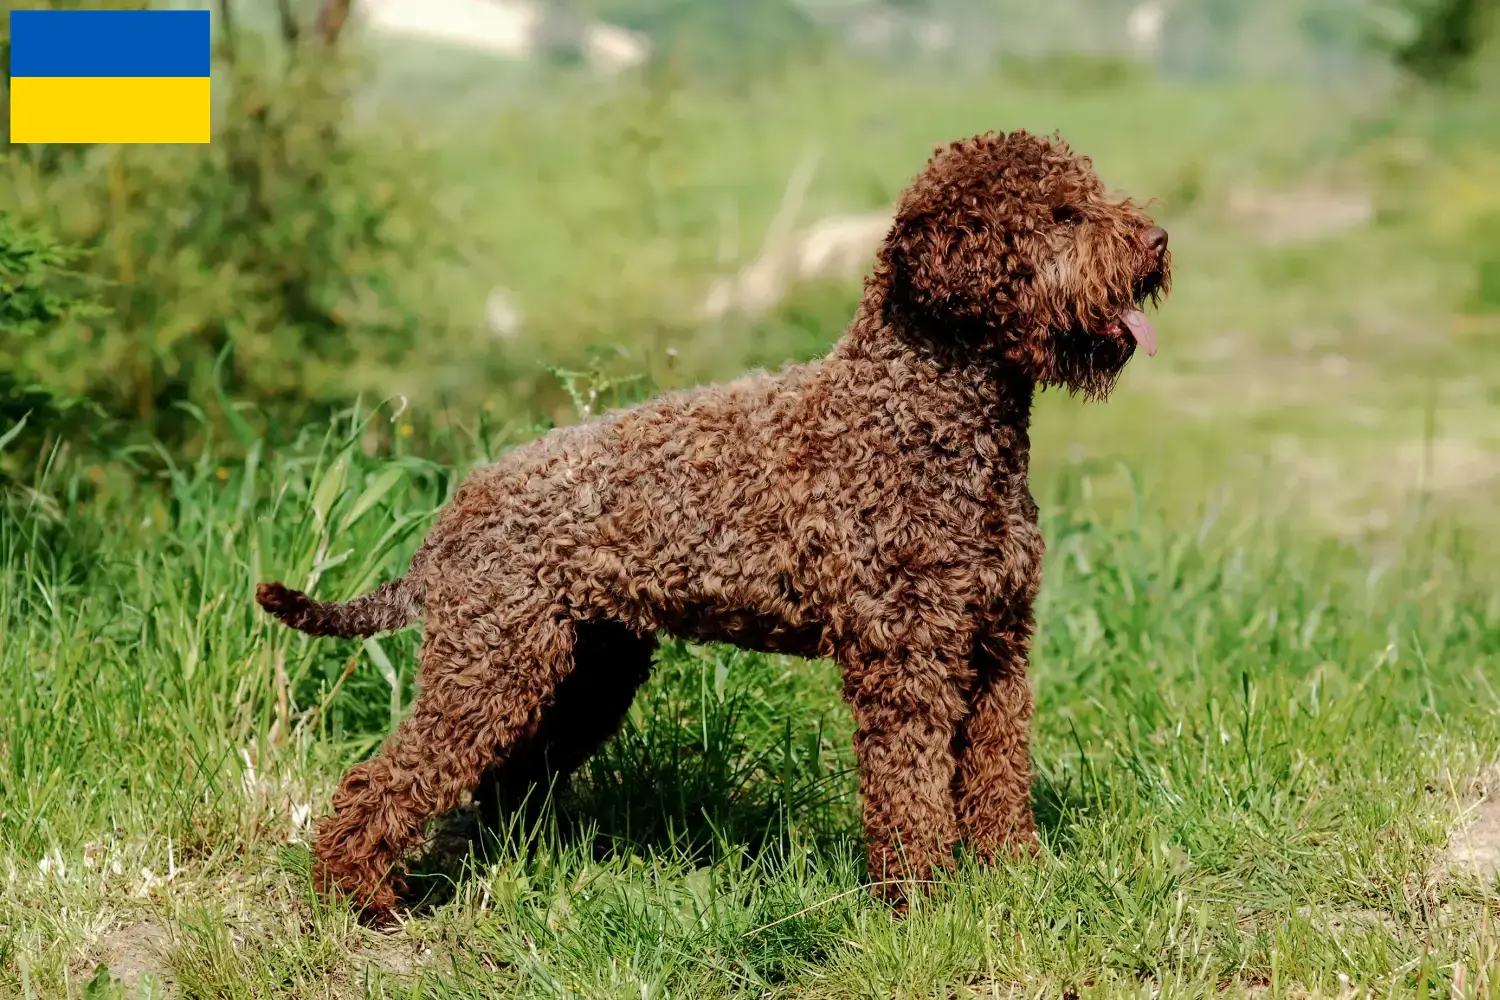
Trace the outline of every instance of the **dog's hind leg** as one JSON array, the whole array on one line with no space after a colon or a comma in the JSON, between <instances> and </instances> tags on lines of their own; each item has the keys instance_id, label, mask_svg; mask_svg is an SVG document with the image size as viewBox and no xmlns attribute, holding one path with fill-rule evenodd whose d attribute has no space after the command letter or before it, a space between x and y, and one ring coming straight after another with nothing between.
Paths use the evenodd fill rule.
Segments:
<instances>
[{"instance_id":1,"label":"dog's hind leg","mask_svg":"<svg viewBox=\"0 0 1500 1000\"><path fill-rule=\"evenodd\" d=\"M618 730L641 684L648 678L656 645L655 635L638 633L615 621L578 622L572 671L559 683L552 703L546 707L538 732L489 769L475 797L482 821L492 830L503 831L518 820L523 827L515 832L526 834L548 796L562 793L571 775Z\"/></svg>"},{"instance_id":2,"label":"dog's hind leg","mask_svg":"<svg viewBox=\"0 0 1500 1000\"><path fill-rule=\"evenodd\" d=\"M344 778L333 799L334 813L320 824L314 850L316 883L322 891L339 890L376 921L389 915L403 886L400 870L403 855L420 841L427 821L452 810L476 786L487 767L535 734L544 710L573 663L574 625L554 609L476 609L461 606L430 613L423 644L420 692L412 710L378 755L355 766Z\"/></svg>"},{"instance_id":3,"label":"dog's hind leg","mask_svg":"<svg viewBox=\"0 0 1500 1000\"><path fill-rule=\"evenodd\" d=\"M970 694L970 713L961 725L958 743L958 778L955 790L960 827L976 853L984 860L993 860L1004 851L1019 852L1034 850L1037 845L1030 791L1031 767L1029 744L1034 701L1027 678L1027 653L1030 617L988 632L976 646L974 686Z\"/></svg>"}]
</instances>

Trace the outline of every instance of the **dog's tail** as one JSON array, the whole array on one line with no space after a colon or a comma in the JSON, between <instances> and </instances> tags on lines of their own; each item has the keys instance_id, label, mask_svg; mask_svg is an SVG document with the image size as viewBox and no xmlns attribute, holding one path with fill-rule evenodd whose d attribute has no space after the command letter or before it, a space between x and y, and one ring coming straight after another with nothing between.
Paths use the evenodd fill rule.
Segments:
<instances>
[{"instance_id":1,"label":"dog's tail","mask_svg":"<svg viewBox=\"0 0 1500 1000\"><path fill-rule=\"evenodd\" d=\"M425 545L415 559L407 575L397 580L385 583L371 592L343 603L318 601L279 582L260 583L256 592L256 603L287 626L314 636L360 637L403 628L419 618L425 603L425 574L421 572L427 550Z\"/></svg>"}]
</instances>

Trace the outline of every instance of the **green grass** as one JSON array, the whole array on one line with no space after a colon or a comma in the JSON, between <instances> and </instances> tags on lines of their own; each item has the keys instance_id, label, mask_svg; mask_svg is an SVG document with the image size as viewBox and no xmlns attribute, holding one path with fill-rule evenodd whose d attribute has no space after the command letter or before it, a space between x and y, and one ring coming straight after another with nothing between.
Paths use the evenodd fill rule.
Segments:
<instances>
[{"instance_id":1,"label":"green grass","mask_svg":"<svg viewBox=\"0 0 1500 1000\"><path fill-rule=\"evenodd\" d=\"M1144 476L1135 510L1098 499L1118 472L1081 463L1039 483L1051 545L1035 660L1038 709L1035 798L1047 851L1037 863L962 872L899 922L863 894L847 720L832 666L672 642L624 731L594 763L552 821L465 862L452 824L424 869L435 900L389 936L362 930L309 895L303 821L321 809L342 763L369 751L411 698L412 633L368 643L313 641L267 625L251 604L253 581L272 575L302 582L321 565L320 594L352 594L391 572L453 480L451 471L411 457L363 454L353 416L326 436L222 468L210 461L167 471L156 494L92 495L55 520L16 497L0 532L7 585L0 606L0 878L0 984L20 995L77 995L98 961L155 932L152 964L185 996L946 996L997 991L1210 992L1224 987L1337 993L1341 972L1358 986L1403 994L1493 965L1500 940L1489 928L1483 884L1436 868L1472 779L1492 763L1500 736L1494 669L1500 633L1492 560L1457 528L1422 523L1381 557L1342 542L1305 543L1232 504L1186 523L1161 517ZM91 492L64 467L42 484L56 494Z\"/></svg>"},{"instance_id":2,"label":"green grass","mask_svg":"<svg viewBox=\"0 0 1500 1000\"><path fill-rule=\"evenodd\" d=\"M1459 821L1500 760L1500 595L1493 472L1500 431L1492 317L1466 315L1474 255L1431 220L1454 175L1409 161L1406 134L1352 146L1343 112L1291 92L1133 86L1126 93L1038 94L978 85L808 76L747 98L681 97L676 109L581 101L556 122L527 112L444 139L440 161L470 238L490 237L494 257L438 286L448 301L479 301L498 272L521 292L531 332L507 362L508 379L472 395L430 440L395 403L273 444L249 431L191 462L142 453L99 467L63 452L6 496L0 531L0 994L24 997L847 997L1325 995L1493 996L1500 967L1500 890L1453 863ZM1032 670L1038 697L1034 797L1046 850L1036 862L958 872L897 921L864 893L848 720L832 665L670 642L628 722L539 829L512 831L471 858L464 814L438 829L418 881L431 895L398 930L375 934L310 893L306 837L344 767L374 749L412 700L415 631L363 643L307 639L268 624L252 605L253 583L275 576L340 598L395 574L464 469L569 412L539 360L575 364L587 343L619 343L615 366L669 386L822 351L848 314L857 289L840 283L801 289L776 313L744 328L703 330L681 319L716 263L720 203L737 202L750 255L790 168L814 139L825 156L805 216L885 203L934 142L984 127L1059 128L1133 194L1161 193L1178 265L1176 287L1161 316L1163 354L1133 363L1113 400L1097 407L1046 394L1035 418L1033 484L1050 544ZM1374 224L1306 246L1260 246L1223 206L1233 184L1293 185L1311 178L1370 185L1381 209ZM648 156L615 141L634 127L661 129Z\"/></svg>"}]
</instances>

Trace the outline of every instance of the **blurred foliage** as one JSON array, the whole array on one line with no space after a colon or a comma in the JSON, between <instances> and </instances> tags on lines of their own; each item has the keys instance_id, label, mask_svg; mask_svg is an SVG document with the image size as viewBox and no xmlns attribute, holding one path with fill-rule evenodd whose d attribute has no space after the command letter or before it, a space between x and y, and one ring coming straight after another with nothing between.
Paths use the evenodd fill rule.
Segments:
<instances>
[{"instance_id":1,"label":"blurred foliage","mask_svg":"<svg viewBox=\"0 0 1500 1000\"><path fill-rule=\"evenodd\" d=\"M1016 56L1001 61L1001 73L1004 78L1029 88L1075 94L1103 92L1140 83L1150 78L1149 66L1140 60L1118 55L1094 55L1064 52L1058 52L1036 57Z\"/></svg>"},{"instance_id":2,"label":"blurred foliage","mask_svg":"<svg viewBox=\"0 0 1500 1000\"><path fill-rule=\"evenodd\" d=\"M605 0L579 0L581 8L594 16L645 33L667 59L690 68L696 75L740 80L815 55L825 41L815 24L795 0Z\"/></svg>"},{"instance_id":3,"label":"blurred foliage","mask_svg":"<svg viewBox=\"0 0 1500 1000\"><path fill-rule=\"evenodd\" d=\"M1406 69L1425 79L1446 82L1463 76L1486 45L1494 28L1500 4L1497 0L1409 0L1414 4L1417 24L1414 36L1396 50L1397 61Z\"/></svg>"},{"instance_id":4,"label":"blurred foliage","mask_svg":"<svg viewBox=\"0 0 1500 1000\"><path fill-rule=\"evenodd\" d=\"M806 3L795 0L572 0L565 8L648 33L661 59L644 71L602 81L578 67L542 66L466 81L466 91L495 103L467 106L457 140L433 154L411 150L353 59L339 58L302 4L247 3L243 10L216 10L215 141L206 147L6 147L0 154L0 201L10 282L75 303L4 337L8 421L29 411L28 436L65 411L113 439L160 440L179 450L242 420L232 398L273 438L346 405L356 396L409 395L415 412L436 413L440 400L527 428L534 418L569 419L571 399L558 373L583 370L591 344L624 344L629 356L609 363L668 387L821 353L846 322L859 290L854 280L825 280L794 287L777 307L744 322L704 323L699 309L709 282L756 257L803 158L816 160L816 175L792 225L829 213L885 209L932 141L995 125L1081 131L1123 181L1163 195L1178 212L1214 202L1227 169L1183 159L1173 137L1236 116L1246 159L1309 145L1270 97L1243 91L1233 112L1212 109L1207 86L1183 86L1170 77L1232 76L1303 51L1347 52L1380 11L1403 13L1384 33L1391 64L1422 47L1468 61L1472 80L1485 80L1487 0L1281 0L1257 6L1216 0L1171 5L1155 60L1128 50L1121 25L1135 4L1126 0L1064 0L1044 8L1014 0L904 0L898 3ZM857 18L886 11L908 26L949 17L962 48L983 16L1002 44L982 75L928 77L910 67L838 58L835 36ZM1463 218L1443 233L1474 280L1466 308L1496 309L1500 265L1491 156L1442 153L1463 182L1450 186L1435 169L1410 182L1436 194L1422 212ZM1491 87L1473 97L1418 86L1401 114L1463 137L1462 149L1496 143ZM493 288L518 303L526 322L513 338L483 330L481 304ZM452 51L405 39L392 44L429 65L458 61ZM459 242L482 233L496 245L480 259ZM426 94L421 126L450 108Z\"/></svg>"},{"instance_id":5,"label":"blurred foliage","mask_svg":"<svg viewBox=\"0 0 1500 1000\"><path fill-rule=\"evenodd\" d=\"M16 443L28 426L33 432L28 443L66 431L86 412L92 412L83 399L60 390L57 385L36 380L23 363L31 345L46 340L71 323L99 316L101 312L93 303L97 292L72 269L80 254L41 232L19 229L12 220L0 214L0 479L34 448L22 453Z\"/></svg>"},{"instance_id":6,"label":"blurred foliage","mask_svg":"<svg viewBox=\"0 0 1500 1000\"><path fill-rule=\"evenodd\" d=\"M1477 221L1474 232L1479 252L1475 289L1472 299L1472 306L1477 313L1500 314L1500 212L1495 212Z\"/></svg>"},{"instance_id":7,"label":"blurred foliage","mask_svg":"<svg viewBox=\"0 0 1500 1000\"><path fill-rule=\"evenodd\" d=\"M227 414L198 409L227 396L259 405L271 418L290 423L326 413L359 391L388 392L391 373L409 370L412 355L442 347L444 328L420 308L405 277L420 262L442 254L444 228L412 157L392 142L352 127L346 89L353 76L315 32L286 20L279 42L263 35L234 36L233 19L220 12L215 67L214 139L207 146L8 146L0 160L0 207L20 230L50 231L84 252L77 265L98 278L99 313L33 326L12 363L24 377L57 393L87 398L135 435L182 446Z\"/></svg>"},{"instance_id":8,"label":"blurred foliage","mask_svg":"<svg viewBox=\"0 0 1500 1000\"><path fill-rule=\"evenodd\" d=\"M1500 315L1500 185L1500 119L1495 110L1500 104L1500 2L1492 0L1407 0L1407 10L1415 16L1414 26L1402 44L1391 48L1394 58L1422 84L1405 94L1397 109L1398 135L1420 154L1402 156L1401 187L1419 194L1417 211L1434 244L1459 277L1460 299L1454 304L1465 312L1491 316Z\"/></svg>"},{"instance_id":9,"label":"blurred foliage","mask_svg":"<svg viewBox=\"0 0 1500 1000\"><path fill-rule=\"evenodd\" d=\"M1500 316L1500 190L1494 182L1500 174L1500 150L1476 153L1451 169L1444 214L1461 216L1462 246L1473 267L1473 282L1463 307L1476 313Z\"/></svg>"}]
</instances>

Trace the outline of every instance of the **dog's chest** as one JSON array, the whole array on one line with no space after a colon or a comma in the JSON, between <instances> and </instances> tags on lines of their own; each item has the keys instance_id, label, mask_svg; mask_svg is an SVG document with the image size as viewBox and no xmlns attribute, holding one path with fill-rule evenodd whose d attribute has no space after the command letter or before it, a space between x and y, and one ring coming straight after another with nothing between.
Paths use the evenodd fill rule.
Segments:
<instances>
[{"instance_id":1,"label":"dog's chest","mask_svg":"<svg viewBox=\"0 0 1500 1000\"><path fill-rule=\"evenodd\" d=\"M980 594L976 595L980 606L992 606L1033 599L1039 587L1045 544L1038 522L1039 511L1028 487L1026 472L1024 468L1009 470L995 477L992 490L980 502L979 537L972 540L976 554Z\"/></svg>"}]
</instances>

